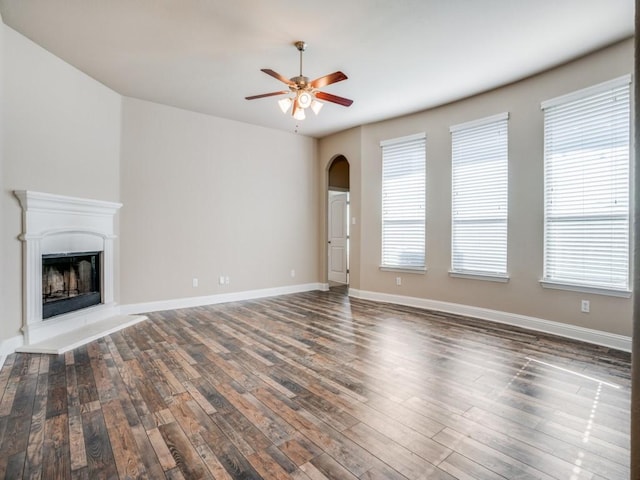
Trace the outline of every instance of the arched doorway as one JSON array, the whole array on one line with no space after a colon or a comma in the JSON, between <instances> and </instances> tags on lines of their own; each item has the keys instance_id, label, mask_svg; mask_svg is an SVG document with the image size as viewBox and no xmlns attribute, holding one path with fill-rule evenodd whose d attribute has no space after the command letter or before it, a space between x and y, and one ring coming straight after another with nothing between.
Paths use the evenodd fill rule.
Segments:
<instances>
[{"instance_id":1,"label":"arched doorway","mask_svg":"<svg viewBox=\"0 0 640 480\"><path fill-rule=\"evenodd\" d=\"M327 228L328 236L327 243L328 267L327 271L329 288L343 288L349 285L349 192L350 179L349 164L344 155L338 155L331 162L328 169L328 183Z\"/></svg>"}]
</instances>

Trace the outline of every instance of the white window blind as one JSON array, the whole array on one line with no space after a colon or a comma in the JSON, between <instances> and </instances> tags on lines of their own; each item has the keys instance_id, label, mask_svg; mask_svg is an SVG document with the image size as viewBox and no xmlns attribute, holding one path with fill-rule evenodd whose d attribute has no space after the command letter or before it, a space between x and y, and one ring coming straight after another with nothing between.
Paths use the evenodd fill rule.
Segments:
<instances>
[{"instance_id":1,"label":"white window blind","mask_svg":"<svg viewBox=\"0 0 640 480\"><path fill-rule=\"evenodd\" d=\"M629 290L629 232L630 206L629 202L630 88L630 76L622 78L543 103L544 117L545 194L545 224L544 281L563 284L618 290Z\"/></svg>"},{"instance_id":2,"label":"white window blind","mask_svg":"<svg viewBox=\"0 0 640 480\"><path fill-rule=\"evenodd\" d=\"M425 265L425 219L426 185L426 138L424 134L412 136L381 142L382 154L382 267L423 269Z\"/></svg>"},{"instance_id":3,"label":"white window blind","mask_svg":"<svg viewBox=\"0 0 640 480\"><path fill-rule=\"evenodd\" d=\"M452 273L473 274L506 277L507 271L508 172L508 112L495 116L451 127L452 156Z\"/></svg>"}]
</instances>

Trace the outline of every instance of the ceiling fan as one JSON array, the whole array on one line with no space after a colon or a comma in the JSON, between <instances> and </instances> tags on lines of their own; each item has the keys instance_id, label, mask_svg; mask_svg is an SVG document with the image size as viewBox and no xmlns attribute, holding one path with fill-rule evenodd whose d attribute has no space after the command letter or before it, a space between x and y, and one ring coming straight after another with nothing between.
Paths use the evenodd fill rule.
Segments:
<instances>
[{"instance_id":1,"label":"ceiling fan","mask_svg":"<svg viewBox=\"0 0 640 480\"><path fill-rule=\"evenodd\" d=\"M297 40L294 44L300 53L300 74L289 79L278 73L270 69L261 69L261 71L279 80L289 86L289 91L285 90L245 97L248 100L292 93L294 95L277 101L281 109L285 114L291 106L291 112L294 118L302 121L305 117L305 109L309 107L317 115L322 107L320 100L338 104L347 107L353 103L353 100L348 99L321 91L319 90L328 85L342 81L348 78L343 72L339 71L323 76L311 81L302 74L302 56L307 46L305 42Z\"/></svg>"}]
</instances>

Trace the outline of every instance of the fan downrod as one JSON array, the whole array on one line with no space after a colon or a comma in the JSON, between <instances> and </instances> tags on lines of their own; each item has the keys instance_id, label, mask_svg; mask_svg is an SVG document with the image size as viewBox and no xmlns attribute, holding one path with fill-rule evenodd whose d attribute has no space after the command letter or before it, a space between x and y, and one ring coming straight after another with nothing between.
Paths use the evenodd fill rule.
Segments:
<instances>
[{"instance_id":1,"label":"fan downrod","mask_svg":"<svg viewBox=\"0 0 640 480\"><path fill-rule=\"evenodd\" d=\"M307 86L309 79L302 74L303 60L303 52L305 51L307 44L303 41L298 41L294 43L294 44L300 53L299 66L299 76L289 79L296 84L298 90L304 89Z\"/></svg>"}]
</instances>

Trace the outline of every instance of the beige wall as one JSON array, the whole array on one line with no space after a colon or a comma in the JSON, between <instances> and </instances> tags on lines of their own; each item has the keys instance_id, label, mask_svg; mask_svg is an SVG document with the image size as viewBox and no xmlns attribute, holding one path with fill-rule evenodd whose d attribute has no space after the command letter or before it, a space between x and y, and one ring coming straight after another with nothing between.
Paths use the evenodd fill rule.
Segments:
<instances>
[{"instance_id":1,"label":"beige wall","mask_svg":"<svg viewBox=\"0 0 640 480\"><path fill-rule=\"evenodd\" d=\"M0 341L20 334L22 310L21 243L17 238L21 231L21 210L12 190L23 189L112 201L119 200L119 170L121 115L121 97L117 94L59 59L8 27L1 23L3 31L2 59L3 89L2 122L3 126L2 163L2 195L0 201L2 216L2 273Z\"/></svg>"},{"instance_id":2,"label":"beige wall","mask_svg":"<svg viewBox=\"0 0 640 480\"><path fill-rule=\"evenodd\" d=\"M543 121L540 105L541 101L633 72L633 40L628 40L612 47L543 74L481 95L425 112L361 127L360 134L339 134L320 140L320 162L325 167L336 154L343 154L352 162L351 183L359 185L359 197L352 189L351 200L359 205L359 246L352 242L351 259L353 287L365 291L402 295L484 308L535 317L627 336L631 336L631 300L606 296L545 289L540 286L543 258ZM509 111L509 223L508 270L511 278L507 284L449 277L451 232L451 179L449 126L492 115ZM380 271L380 212L381 168L380 141L425 131L427 135L427 273L423 275ZM580 299L591 300L591 314L580 313ZM402 286L395 286L395 276L402 276ZM326 276L326 261L322 272Z\"/></svg>"},{"instance_id":3,"label":"beige wall","mask_svg":"<svg viewBox=\"0 0 640 480\"><path fill-rule=\"evenodd\" d=\"M0 14L0 187L1 185L4 193L4 146L3 140L4 136L4 121L2 112L5 112L4 93L4 48L5 27ZM4 206L4 194L0 198L0 325L5 323L5 301L4 294L7 284L4 273L6 269L5 252L4 245L6 236L4 227L5 223ZM0 329L0 345L2 341L4 329Z\"/></svg>"},{"instance_id":4,"label":"beige wall","mask_svg":"<svg viewBox=\"0 0 640 480\"><path fill-rule=\"evenodd\" d=\"M320 180L317 172L316 141L311 138L222 119L125 97L123 109L121 238L122 304L130 304L319 282L318 262L319 234L317 222ZM230 276L230 285L221 286L218 282L219 275ZM199 287L192 287L192 278L199 278ZM289 275L292 269L297 273L294 279Z\"/></svg>"}]
</instances>

